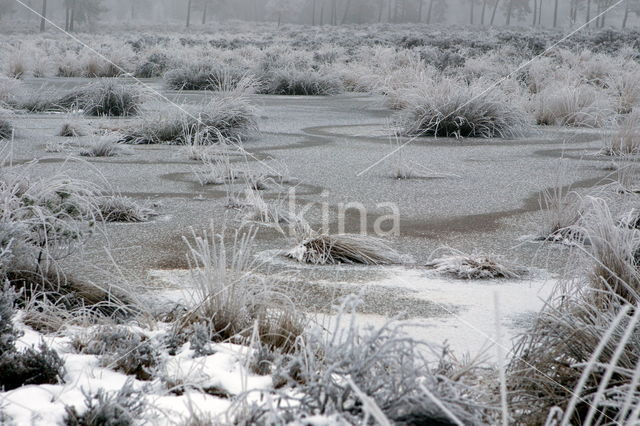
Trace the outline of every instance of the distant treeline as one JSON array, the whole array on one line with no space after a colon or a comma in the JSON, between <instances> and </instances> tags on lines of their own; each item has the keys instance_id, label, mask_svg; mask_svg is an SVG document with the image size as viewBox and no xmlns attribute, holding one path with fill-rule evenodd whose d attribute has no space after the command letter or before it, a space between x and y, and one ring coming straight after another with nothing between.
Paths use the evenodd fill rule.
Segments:
<instances>
[{"instance_id":1,"label":"distant treeline","mask_svg":"<svg viewBox=\"0 0 640 426\"><path fill-rule=\"evenodd\" d=\"M607 26L620 27L637 26L640 21L640 0L590 0L0 0L0 20L32 21L43 30L47 28L47 21L43 16L70 31L89 28L101 23L155 23L182 22L185 26L204 25L212 21L239 19L239 20L318 25L332 25L378 23L407 23L411 22L465 24L472 25L566 27L587 24L592 27L601 28Z\"/></svg>"}]
</instances>

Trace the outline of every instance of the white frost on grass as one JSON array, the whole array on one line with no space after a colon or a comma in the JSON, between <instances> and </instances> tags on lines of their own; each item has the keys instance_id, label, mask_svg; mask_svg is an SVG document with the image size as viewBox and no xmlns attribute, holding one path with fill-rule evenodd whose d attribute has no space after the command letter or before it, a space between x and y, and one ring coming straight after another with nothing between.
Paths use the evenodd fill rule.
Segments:
<instances>
[{"instance_id":1,"label":"white frost on grass","mask_svg":"<svg viewBox=\"0 0 640 426\"><path fill-rule=\"evenodd\" d=\"M64 383L53 385L30 385L6 392L0 392L0 404L5 415L17 425L44 425L61 424L65 415L65 406L73 406L80 414L86 410L86 395L94 395L101 389L107 392L118 392L130 379L135 390L143 390L146 404L145 420L154 425L171 425L180 423L194 412L209 418L226 415L231 404L231 400L203 393L201 389L214 387L235 395L252 390L268 390L272 388L271 376L258 376L250 372L245 364L250 351L248 347L231 344L212 344L213 355L195 358L187 343L174 357L164 352L165 374L185 385L185 391L180 395L172 394L161 380L145 381L135 380L130 376L102 367L98 356L74 353L71 344L71 335L87 331L77 327L69 329L66 337L45 336L21 324L17 314L16 328L25 333L16 344L19 350L45 342L59 353L64 362ZM262 393L257 391L247 396L247 400L259 402ZM164 328L161 323L158 330L150 333L161 333Z\"/></svg>"}]
</instances>

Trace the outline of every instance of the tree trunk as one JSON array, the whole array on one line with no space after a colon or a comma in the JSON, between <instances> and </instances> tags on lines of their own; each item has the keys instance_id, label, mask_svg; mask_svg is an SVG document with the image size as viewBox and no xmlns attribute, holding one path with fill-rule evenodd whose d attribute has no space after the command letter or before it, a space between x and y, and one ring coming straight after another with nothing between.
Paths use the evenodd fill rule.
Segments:
<instances>
[{"instance_id":1,"label":"tree trunk","mask_svg":"<svg viewBox=\"0 0 640 426\"><path fill-rule=\"evenodd\" d=\"M488 0L483 0L483 2L481 14L481 25L484 26L485 24L485 14Z\"/></svg>"},{"instance_id":2,"label":"tree trunk","mask_svg":"<svg viewBox=\"0 0 640 426\"><path fill-rule=\"evenodd\" d=\"M507 15L506 24L508 26L510 26L512 12L513 6L513 0L509 0L507 11Z\"/></svg>"},{"instance_id":3,"label":"tree trunk","mask_svg":"<svg viewBox=\"0 0 640 426\"><path fill-rule=\"evenodd\" d=\"M586 24L588 28L590 26L591 16L591 0L587 0L586 19Z\"/></svg>"},{"instance_id":4,"label":"tree trunk","mask_svg":"<svg viewBox=\"0 0 640 426\"><path fill-rule=\"evenodd\" d=\"M69 23L69 32L73 32L74 30L75 16L76 0L73 0L72 2L70 14Z\"/></svg>"},{"instance_id":5,"label":"tree trunk","mask_svg":"<svg viewBox=\"0 0 640 426\"><path fill-rule=\"evenodd\" d=\"M538 26L541 26L542 13L543 5L543 0L539 0L538 20Z\"/></svg>"},{"instance_id":6,"label":"tree trunk","mask_svg":"<svg viewBox=\"0 0 640 426\"><path fill-rule=\"evenodd\" d=\"M343 25L345 24L348 17L351 5L351 0L347 0L346 3L344 13L342 18L341 25Z\"/></svg>"},{"instance_id":7,"label":"tree trunk","mask_svg":"<svg viewBox=\"0 0 640 426\"><path fill-rule=\"evenodd\" d=\"M316 18L315 14L316 10L316 0L313 0L312 3L312 26L315 26L316 24Z\"/></svg>"},{"instance_id":8,"label":"tree trunk","mask_svg":"<svg viewBox=\"0 0 640 426\"><path fill-rule=\"evenodd\" d=\"M533 20L532 25L534 27L536 26L537 18L537 12L538 4L538 0L534 0L533 16Z\"/></svg>"},{"instance_id":9,"label":"tree trunk","mask_svg":"<svg viewBox=\"0 0 640 426\"><path fill-rule=\"evenodd\" d=\"M321 3L320 14L320 23L319 21L320 26L323 26L324 10L324 2Z\"/></svg>"},{"instance_id":10,"label":"tree trunk","mask_svg":"<svg viewBox=\"0 0 640 426\"><path fill-rule=\"evenodd\" d=\"M187 27L188 29L190 25L191 13L192 0L188 0L187 7L186 28Z\"/></svg>"},{"instance_id":11,"label":"tree trunk","mask_svg":"<svg viewBox=\"0 0 640 426\"><path fill-rule=\"evenodd\" d=\"M425 0L419 0L418 11L418 22L422 22L423 7L424 1Z\"/></svg>"},{"instance_id":12,"label":"tree trunk","mask_svg":"<svg viewBox=\"0 0 640 426\"><path fill-rule=\"evenodd\" d=\"M470 25L474 25L475 4L475 0L470 0Z\"/></svg>"},{"instance_id":13,"label":"tree trunk","mask_svg":"<svg viewBox=\"0 0 640 426\"><path fill-rule=\"evenodd\" d=\"M69 31L69 22L70 8L67 6L65 9L65 31Z\"/></svg>"},{"instance_id":14,"label":"tree trunk","mask_svg":"<svg viewBox=\"0 0 640 426\"><path fill-rule=\"evenodd\" d=\"M46 25L47 5L47 0L43 0L41 16L40 28L40 32L44 32L45 30Z\"/></svg>"},{"instance_id":15,"label":"tree trunk","mask_svg":"<svg viewBox=\"0 0 640 426\"><path fill-rule=\"evenodd\" d=\"M493 9L491 18L490 25L493 26L494 24L495 19L500 0L496 0L496 2Z\"/></svg>"},{"instance_id":16,"label":"tree trunk","mask_svg":"<svg viewBox=\"0 0 640 426\"><path fill-rule=\"evenodd\" d=\"M557 26L558 10L559 4L559 0L555 0L554 12L553 21L553 27L556 28Z\"/></svg>"},{"instance_id":17,"label":"tree trunk","mask_svg":"<svg viewBox=\"0 0 640 426\"><path fill-rule=\"evenodd\" d=\"M431 23L432 15L434 0L430 0L430 1L427 13L427 24L429 24Z\"/></svg>"},{"instance_id":18,"label":"tree trunk","mask_svg":"<svg viewBox=\"0 0 640 426\"><path fill-rule=\"evenodd\" d=\"M622 25L622 29L626 28L626 27L628 20L630 10L629 1L630 0L626 0L625 3L625 11L623 20Z\"/></svg>"},{"instance_id":19,"label":"tree trunk","mask_svg":"<svg viewBox=\"0 0 640 426\"><path fill-rule=\"evenodd\" d=\"M202 20L202 25L206 25L207 21L207 15L209 3L209 0L205 0L203 9Z\"/></svg>"}]
</instances>

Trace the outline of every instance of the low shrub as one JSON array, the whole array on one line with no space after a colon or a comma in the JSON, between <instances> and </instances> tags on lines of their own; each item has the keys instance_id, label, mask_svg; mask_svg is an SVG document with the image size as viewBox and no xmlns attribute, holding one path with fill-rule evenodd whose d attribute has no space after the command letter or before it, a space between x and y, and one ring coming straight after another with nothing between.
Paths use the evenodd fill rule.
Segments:
<instances>
[{"instance_id":1,"label":"low shrub","mask_svg":"<svg viewBox=\"0 0 640 426\"><path fill-rule=\"evenodd\" d=\"M79 413L75 407L71 406L65 406L66 413L62 424L65 426L132 426L137 423L144 410L145 406L144 399L140 393L134 390L132 382L126 382L122 389L117 392L108 393L101 389L94 395L85 394L85 402L86 408Z\"/></svg>"},{"instance_id":2,"label":"low shrub","mask_svg":"<svg viewBox=\"0 0 640 426\"><path fill-rule=\"evenodd\" d=\"M136 332L125 326L98 326L86 335L76 337L72 344L80 353L100 356L100 364L128 375L133 375L140 380L150 380L161 359L161 353L159 349L159 344L155 342L142 333Z\"/></svg>"},{"instance_id":3,"label":"low shrub","mask_svg":"<svg viewBox=\"0 0 640 426\"><path fill-rule=\"evenodd\" d=\"M38 384L56 384L61 380L62 374L63 362L57 353L42 343L38 349L30 348L19 352L15 346L16 340L20 337L20 333L14 329L12 319L14 314L13 305L17 296L11 286L6 282L0 290L0 389L7 391L27 385Z\"/></svg>"}]
</instances>

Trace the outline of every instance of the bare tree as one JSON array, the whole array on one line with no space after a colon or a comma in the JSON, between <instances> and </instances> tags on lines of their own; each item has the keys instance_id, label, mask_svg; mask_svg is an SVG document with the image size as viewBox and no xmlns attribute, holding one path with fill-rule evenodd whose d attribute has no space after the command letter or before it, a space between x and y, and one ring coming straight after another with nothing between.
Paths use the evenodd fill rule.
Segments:
<instances>
[{"instance_id":1,"label":"bare tree","mask_svg":"<svg viewBox=\"0 0 640 426\"><path fill-rule=\"evenodd\" d=\"M41 15L40 28L40 32L44 32L45 30L46 19L47 11L47 0L43 0L42 7Z\"/></svg>"},{"instance_id":2,"label":"bare tree","mask_svg":"<svg viewBox=\"0 0 640 426\"><path fill-rule=\"evenodd\" d=\"M554 12L553 19L553 26L554 28L557 27L558 14L559 0L555 0Z\"/></svg>"},{"instance_id":3,"label":"bare tree","mask_svg":"<svg viewBox=\"0 0 640 426\"><path fill-rule=\"evenodd\" d=\"M192 0L188 0L187 5L187 12L186 23L186 27L189 28L190 24L191 16Z\"/></svg>"},{"instance_id":4,"label":"bare tree","mask_svg":"<svg viewBox=\"0 0 640 426\"><path fill-rule=\"evenodd\" d=\"M490 24L491 25L493 26L494 24L497 11L500 0L496 0L493 9Z\"/></svg>"}]
</instances>

